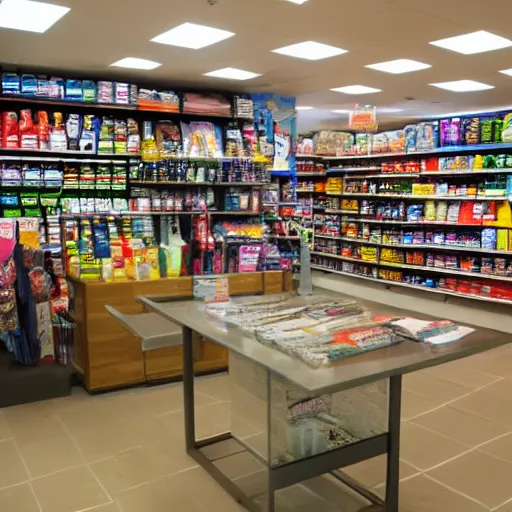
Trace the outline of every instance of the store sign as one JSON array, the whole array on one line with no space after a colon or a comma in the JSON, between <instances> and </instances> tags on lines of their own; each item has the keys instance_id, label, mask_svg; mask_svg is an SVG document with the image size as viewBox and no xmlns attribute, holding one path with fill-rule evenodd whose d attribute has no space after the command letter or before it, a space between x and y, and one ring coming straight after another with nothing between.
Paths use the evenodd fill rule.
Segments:
<instances>
[{"instance_id":1,"label":"store sign","mask_svg":"<svg viewBox=\"0 0 512 512\"><path fill-rule=\"evenodd\" d=\"M365 105L366 106L355 105L354 110L349 115L349 129L354 131L371 132L377 131L378 127L377 118L376 107Z\"/></svg>"}]
</instances>

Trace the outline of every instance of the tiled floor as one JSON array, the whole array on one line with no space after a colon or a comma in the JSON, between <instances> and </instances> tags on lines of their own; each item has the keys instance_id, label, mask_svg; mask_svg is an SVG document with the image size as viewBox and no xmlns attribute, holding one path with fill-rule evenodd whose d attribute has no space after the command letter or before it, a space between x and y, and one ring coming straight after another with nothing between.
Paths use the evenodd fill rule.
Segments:
<instances>
[{"instance_id":1,"label":"tiled floor","mask_svg":"<svg viewBox=\"0 0 512 512\"><path fill-rule=\"evenodd\" d=\"M243 511L184 451L182 396L181 383L151 388L144 388L92 397L77 389L71 397L0 410L0 511L5 512L218 512L238 512ZM401 512L512 512L512 348L504 347L478 356L406 376L404 380L401 458ZM229 388L226 375L198 379L196 399L199 437L229 430ZM352 477L382 493L384 480L384 456L347 469ZM281 510L311 511L308 495L296 491L283 500ZM236 477L244 477L245 458L241 455L229 470ZM353 497L350 505L337 508L323 507L322 512L337 510L348 512L358 510ZM325 482L315 482L320 495L326 489Z\"/></svg>"}]
</instances>

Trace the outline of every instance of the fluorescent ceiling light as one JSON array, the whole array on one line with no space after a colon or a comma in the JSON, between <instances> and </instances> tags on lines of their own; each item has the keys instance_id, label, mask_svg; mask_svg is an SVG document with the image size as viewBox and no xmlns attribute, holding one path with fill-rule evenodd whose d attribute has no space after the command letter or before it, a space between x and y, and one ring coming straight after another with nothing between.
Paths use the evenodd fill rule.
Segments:
<instances>
[{"instance_id":1,"label":"fluorescent ceiling light","mask_svg":"<svg viewBox=\"0 0 512 512\"><path fill-rule=\"evenodd\" d=\"M446 82L438 83L434 83L430 84L430 85L443 89L456 92L462 92L479 91L493 89L494 86L471 80L459 80L457 81Z\"/></svg>"},{"instance_id":2,"label":"fluorescent ceiling light","mask_svg":"<svg viewBox=\"0 0 512 512\"><path fill-rule=\"evenodd\" d=\"M369 94L374 93L381 92L381 90L376 88L369 87L361 85L355 85L351 86L347 86L338 88L331 89L331 91L354 95L363 94Z\"/></svg>"},{"instance_id":3,"label":"fluorescent ceiling light","mask_svg":"<svg viewBox=\"0 0 512 512\"><path fill-rule=\"evenodd\" d=\"M312 41L307 41L305 42L299 43L273 50L272 52L293 57L311 60L319 60L347 53L347 50L340 48Z\"/></svg>"},{"instance_id":4,"label":"fluorescent ceiling light","mask_svg":"<svg viewBox=\"0 0 512 512\"><path fill-rule=\"evenodd\" d=\"M429 44L467 55L474 54L501 49L512 46L512 41L510 40L485 31L478 31L432 42Z\"/></svg>"},{"instance_id":5,"label":"fluorescent ceiling light","mask_svg":"<svg viewBox=\"0 0 512 512\"><path fill-rule=\"evenodd\" d=\"M342 109L339 109L331 111L334 113L341 114L347 114L351 111L350 110Z\"/></svg>"},{"instance_id":6,"label":"fluorescent ceiling light","mask_svg":"<svg viewBox=\"0 0 512 512\"><path fill-rule=\"evenodd\" d=\"M405 111L403 110L405 109L395 108L391 108L382 107L384 108L377 107L377 111L380 113L397 113Z\"/></svg>"},{"instance_id":7,"label":"fluorescent ceiling light","mask_svg":"<svg viewBox=\"0 0 512 512\"><path fill-rule=\"evenodd\" d=\"M202 76L230 79L235 80L246 80L261 76L260 74L229 67L206 73Z\"/></svg>"},{"instance_id":8,"label":"fluorescent ceiling light","mask_svg":"<svg viewBox=\"0 0 512 512\"><path fill-rule=\"evenodd\" d=\"M510 69L501 70L500 73L510 76L512 76L512 68Z\"/></svg>"},{"instance_id":9,"label":"fluorescent ceiling light","mask_svg":"<svg viewBox=\"0 0 512 512\"><path fill-rule=\"evenodd\" d=\"M304 111L311 110L314 108L311 106L296 106L296 110L299 111Z\"/></svg>"},{"instance_id":10,"label":"fluorescent ceiling light","mask_svg":"<svg viewBox=\"0 0 512 512\"><path fill-rule=\"evenodd\" d=\"M236 35L232 32L187 22L172 29L150 40L153 42L169 45L178 46L193 49L200 49Z\"/></svg>"},{"instance_id":11,"label":"fluorescent ceiling light","mask_svg":"<svg viewBox=\"0 0 512 512\"><path fill-rule=\"evenodd\" d=\"M60 19L70 11L70 8L57 5L29 0L4 0L0 4L0 28L5 28L40 33L44 33Z\"/></svg>"},{"instance_id":12,"label":"fluorescent ceiling light","mask_svg":"<svg viewBox=\"0 0 512 512\"><path fill-rule=\"evenodd\" d=\"M131 57L127 57L120 60L112 64L111 63L111 67L119 67L135 69L146 70L151 70L156 68L162 65L162 64L154 61L143 59Z\"/></svg>"},{"instance_id":13,"label":"fluorescent ceiling light","mask_svg":"<svg viewBox=\"0 0 512 512\"><path fill-rule=\"evenodd\" d=\"M300 5L301 5L307 1L309 0L286 0L286 1Z\"/></svg>"},{"instance_id":14,"label":"fluorescent ceiling light","mask_svg":"<svg viewBox=\"0 0 512 512\"><path fill-rule=\"evenodd\" d=\"M411 72L426 69L431 67L431 65L416 61L407 59L399 59L365 66L367 68L373 69L379 71L386 72L394 74L399 74Z\"/></svg>"}]
</instances>

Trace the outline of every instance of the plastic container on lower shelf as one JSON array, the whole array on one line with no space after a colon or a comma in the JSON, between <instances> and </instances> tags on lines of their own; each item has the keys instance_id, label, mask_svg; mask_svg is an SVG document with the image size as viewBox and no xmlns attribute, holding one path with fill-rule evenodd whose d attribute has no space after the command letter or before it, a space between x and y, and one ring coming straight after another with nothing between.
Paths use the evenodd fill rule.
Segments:
<instances>
[{"instance_id":1,"label":"plastic container on lower shelf","mask_svg":"<svg viewBox=\"0 0 512 512\"><path fill-rule=\"evenodd\" d=\"M269 434L270 439L271 462L273 467L310 457L387 432L387 415L388 393L387 382L383 381L328 395L312 396L283 378L275 376L268 377L265 369L236 354L230 353L229 364L229 374L231 397L232 435L263 460L267 460ZM270 421L268 421L268 403L270 399Z\"/></svg>"}]
</instances>

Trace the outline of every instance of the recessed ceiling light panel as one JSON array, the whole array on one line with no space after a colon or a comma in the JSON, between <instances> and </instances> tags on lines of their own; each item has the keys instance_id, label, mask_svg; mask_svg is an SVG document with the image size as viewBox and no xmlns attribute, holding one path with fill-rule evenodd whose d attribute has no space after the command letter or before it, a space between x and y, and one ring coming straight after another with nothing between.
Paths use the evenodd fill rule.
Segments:
<instances>
[{"instance_id":1,"label":"recessed ceiling light panel","mask_svg":"<svg viewBox=\"0 0 512 512\"><path fill-rule=\"evenodd\" d=\"M312 41L308 41L299 43L273 50L273 53L277 53L288 56L310 60L319 60L347 53L347 50L340 48Z\"/></svg>"},{"instance_id":2,"label":"recessed ceiling light panel","mask_svg":"<svg viewBox=\"0 0 512 512\"><path fill-rule=\"evenodd\" d=\"M348 86L336 88L331 89L331 91L354 95L376 93L382 91L379 89L361 85L351 85L353 86Z\"/></svg>"},{"instance_id":3,"label":"recessed ceiling light panel","mask_svg":"<svg viewBox=\"0 0 512 512\"><path fill-rule=\"evenodd\" d=\"M296 106L295 110L296 109L298 111L304 111L311 110L314 108L311 106Z\"/></svg>"},{"instance_id":4,"label":"recessed ceiling light panel","mask_svg":"<svg viewBox=\"0 0 512 512\"><path fill-rule=\"evenodd\" d=\"M512 46L512 41L503 37L484 31L478 31L432 42L429 44L450 50L467 55L502 49Z\"/></svg>"},{"instance_id":5,"label":"recessed ceiling light panel","mask_svg":"<svg viewBox=\"0 0 512 512\"><path fill-rule=\"evenodd\" d=\"M456 81L447 82L439 83L434 83L430 84L430 85L443 89L455 92L464 92L479 91L493 89L494 86L486 84L471 80L460 80Z\"/></svg>"},{"instance_id":6,"label":"recessed ceiling light panel","mask_svg":"<svg viewBox=\"0 0 512 512\"><path fill-rule=\"evenodd\" d=\"M146 70L151 70L161 66L162 64L154 61L143 59L131 57L127 57L116 62L110 65L113 67L119 67L135 69Z\"/></svg>"},{"instance_id":7,"label":"recessed ceiling light panel","mask_svg":"<svg viewBox=\"0 0 512 512\"><path fill-rule=\"evenodd\" d=\"M301 5L308 1L309 0L286 0L286 1L300 5Z\"/></svg>"},{"instance_id":8,"label":"recessed ceiling light panel","mask_svg":"<svg viewBox=\"0 0 512 512\"><path fill-rule=\"evenodd\" d=\"M5 28L38 33L44 33L66 14L70 11L70 8L57 5L29 0L3 0L0 4L0 28Z\"/></svg>"},{"instance_id":9,"label":"recessed ceiling light panel","mask_svg":"<svg viewBox=\"0 0 512 512\"><path fill-rule=\"evenodd\" d=\"M229 68L225 68L203 74L205 76L219 78L229 79L236 80L246 80L261 76L261 74L259 74L243 70L227 67Z\"/></svg>"},{"instance_id":10,"label":"recessed ceiling light panel","mask_svg":"<svg viewBox=\"0 0 512 512\"><path fill-rule=\"evenodd\" d=\"M394 74L399 74L411 72L426 69L431 67L431 65L416 61L407 59L399 59L395 60L364 66L378 71L386 72Z\"/></svg>"},{"instance_id":11,"label":"recessed ceiling light panel","mask_svg":"<svg viewBox=\"0 0 512 512\"><path fill-rule=\"evenodd\" d=\"M510 76L512 76L512 68L509 69L501 70L500 73Z\"/></svg>"},{"instance_id":12,"label":"recessed ceiling light panel","mask_svg":"<svg viewBox=\"0 0 512 512\"><path fill-rule=\"evenodd\" d=\"M219 42L235 35L235 33L215 28L191 23L184 23L150 40L157 43L194 49L200 49Z\"/></svg>"}]
</instances>

